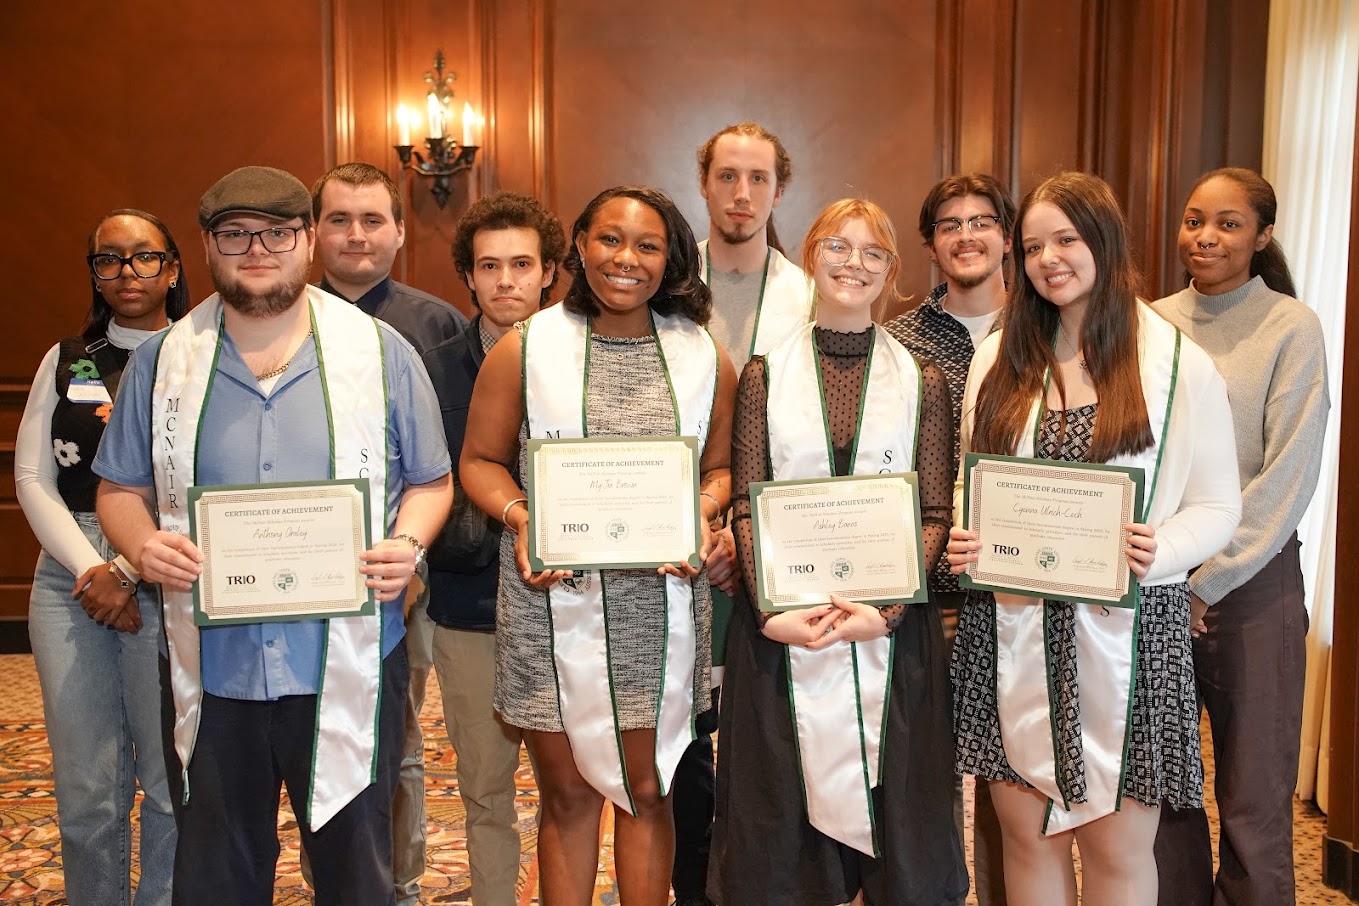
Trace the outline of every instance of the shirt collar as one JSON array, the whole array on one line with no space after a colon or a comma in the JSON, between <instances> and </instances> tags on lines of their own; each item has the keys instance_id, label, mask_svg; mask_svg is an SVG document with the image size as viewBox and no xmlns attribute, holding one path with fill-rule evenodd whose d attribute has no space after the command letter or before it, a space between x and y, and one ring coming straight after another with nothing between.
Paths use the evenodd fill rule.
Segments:
<instances>
[{"instance_id":1,"label":"shirt collar","mask_svg":"<svg viewBox=\"0 0 1359 906\"><path fill-rule=\"evenodd\" d=\"M938 314L948 314L943 307L944 300L947 294L948 284L945 282L936 286L926 297L921 304L921 308L929 308Z\"/></svg>"},{"instance_id":2,"label":"shirt collar","mask_svg":"<svg viewBox=\"0 0 1359 906\"><path fill-rule=\"evenodd\" d=\"M354 304L367 315L374 316L379 307L391 296L393 281L389 275L357 299L349 299L332 286L327 278L323 277L319 284L319 288Z\"/></svg>"}]
</instances>

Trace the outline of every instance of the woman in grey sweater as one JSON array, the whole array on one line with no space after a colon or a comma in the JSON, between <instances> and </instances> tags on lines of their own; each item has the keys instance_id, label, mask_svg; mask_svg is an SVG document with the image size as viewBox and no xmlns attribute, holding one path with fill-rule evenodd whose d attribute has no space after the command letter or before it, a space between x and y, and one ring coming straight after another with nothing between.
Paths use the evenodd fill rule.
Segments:
<instances>
[{"instance_id":1,"label":"woman in grey sweater","mask_svg":"<svg viewBox=\"0 0 1359 906\"><path fill-rule=\"evenodd\" d=\"M1154 304L1157 310L1209 353L1227 385L1234 424L1242 494L1242 523L1228 547L1191 575L1191 622L1198 689L1211 723L1216 764L1215 793L1221 820L1220 866L1214 880L1207 819L1202 809L1163 810L1156 850L1163 903L1293 906L1292 802L1299 753L1308 617L1304 602L1296 528L1316 488L1329 403L1322 328L1315 312L1298 301L1286 260L1273 234L1277 203L1272 186L1255 171L1227 167L1202 176L1191 192L1179 231L1179 254L1192 280L1187 288Z\"/></svg>"}]
</instances>

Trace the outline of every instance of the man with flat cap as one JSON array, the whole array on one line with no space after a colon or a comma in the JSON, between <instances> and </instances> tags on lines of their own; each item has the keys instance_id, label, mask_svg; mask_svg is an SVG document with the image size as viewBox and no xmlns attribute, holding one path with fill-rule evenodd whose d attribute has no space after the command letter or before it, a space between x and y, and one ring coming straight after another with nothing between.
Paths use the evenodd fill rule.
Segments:
<instances>
[{"instance_id":1,"label":"man with flat cap","mask_svg":"<svg viewBox=\"0 0 1359 906\"><path fill-rule=\"evenodd\" d=\"M102 478L97 513L115 547L163 592L174 702L176 749L185 767L185 790L174 876L174 903L253 906L272 903L278 844L276 825L280 787L286 784L311 861L319 906L393 904L391 807L400 758L408 677L403 621L404 590L452 505L450 465L436 398L419 358L395 330L306 282L315 242L309 192L294 176L270 167L244 167L223 177L201 199L199 214L205 252L217 293L143 348L128 365L94 469ZM192 592L204 557L188 537L188 487L311 481L367 477L371 490L371 548L363 552L361 570L378 603L374 616L196 627Z\"/></svg>"}]
</instances>

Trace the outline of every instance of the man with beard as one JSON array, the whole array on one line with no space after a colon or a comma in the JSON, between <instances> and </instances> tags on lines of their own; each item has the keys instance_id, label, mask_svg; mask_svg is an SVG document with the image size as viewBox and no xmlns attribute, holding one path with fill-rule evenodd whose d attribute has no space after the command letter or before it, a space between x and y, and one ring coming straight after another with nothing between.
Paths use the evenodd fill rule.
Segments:
<instances>
[{"instance_id":1,"label":"man with beard","mask_svg":"<svg viewBox=\"0 0 1359 906\"><path fill-rule=\"evenodd\" d=\"M709 239L699 243L705 281L713 293L713 312L708 327L714 338L725 348L739 374L752 355L763 355L812 319L813 289L802 270L785 257L771 218L792 175L791 159L778 137L757 123L744 121L717 132L698 151L700 187L710 219ZM680 761L674 781L673 805L676 829L676 852L672 880L678 906L703 906L709 902L704 892L714 807L714 765L712 735L717 726L717 705L697 720L697 736ZM740 594L740 576L732 533L729 525L717 532L715 551L705 565L713 590L713 685L719 686L733 595Z\"/></svg>"},{"instance_id":2,"label":"man with beard","mask_svg":"<svg viewBox=\"0 0 1359 906\"><path fill-rule=\"evenodd\" d=\"M386 173L369 163L355 162L337 166L318 179L311 192L312 212L316 220L316 254L324 272L319 288L352 302L359 310L394 327L421 355L440 343L464 333L468 319L443 300L393 280L390 274L405 233L402 199L395 183ZM423 732L419 720L433 658L433 624L427 612L428 593L423 587L407 613L406 642L410 673L403 755L393 809L393 867L398 906L412 906L419 901L420 882L426 869L426 824ZM302 856L303 875L310 881L309 859L304 849Z\"/></svg>"},{"instance_id":3,"label":"man with beard","mask_svg":"<svg viewBox=\"0 0 1359 906\"><path fill-rule=\"evenodd\" d=\"M477 906L516 906L521 850L514 798L522 732L504 721L494 710L497 602L503 522L482 512L455 486L455 506L449 520L429 550L430 615L436 624L433 649L448 734L456 755L459 792L466 808L467 846L473 898ZM552 284L565 255L566 243L560 221L530 196L501 192L475 202L458 222L452 244L453 262L478 311L467 332L428 351L423 358L440 403L446 439L455 460L461 454L474 385L488 351L501 338L548 303Z\"/></svg>"},{"instance_id":4,"label":"man with beard","mask_svg":"<svg viewBox=\"0 0 1359 906\"><path fill-rule=\"evenodd\" d=\"M287 788L315 874L317 904L393 904L391 806L401 753L408 674L403 621L404 590L452 504L450 463L432 388L416 354L396 331L306 282L315 242L309 192L294 176L270 167L244 167L223 177L201 198L199 212L205 252L217 293L144 347L127 369L94 470L103 478L96 510L111 541L149 581L162 585L175 710L175 744L186 771L174 879L174 903L253 906L273 902L279 789ZM372 615L196 627L192 590L204 557L187 536L188 487L320 481L332 478L369 480L372 542L359 569L378 606Z\"/></svg>"},{"instance_id":5,"label":"man with beard","mask_svg":"<svg viewBox=\"0 0 1359 906\"><path fill-rule=\"evenodd\" d=\"M994 177L986 174L955 175L937 182L927 195L920 212L919 229L928 254L944 278L918 307L883 326L917 358L937 364L947 377L952 402L955 431L953 467L957 472L959 452L959 426L965 383L975 349L994 327L1006 298L1005 265L1011 252L1011 236L1016 214L1013 200ZM986 783L976 784L974 865L975 885L980 906L1002 906L1006 901L1002 866L1000 829ZM940 607L946 642L951 648L965 595L943 557L941 563L929 578L930 593ZM955 816L962 836L961 776L955 791Z\"/></svg>"}]
</instances>

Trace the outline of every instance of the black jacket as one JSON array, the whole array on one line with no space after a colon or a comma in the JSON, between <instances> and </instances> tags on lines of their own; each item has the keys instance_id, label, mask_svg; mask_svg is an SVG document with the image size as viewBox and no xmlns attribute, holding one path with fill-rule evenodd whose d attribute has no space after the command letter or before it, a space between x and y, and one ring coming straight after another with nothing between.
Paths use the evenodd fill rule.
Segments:
<instances>
[{"instance_id":1,"label":"black jacket","mask_svg":"<svg viewBox=\"0 0 1359 906\"><path fill-rule=\"evenodd\" d=\"M458 479L458 463L461 454L474 384L485 356L480 344L479 313L464 332L431 348L422 357L438 398L447 442L454 466L455 502L448 521L429 549L428 559L430 594L428 613L437 624L453 628L488 631L495 628L495 607L499 573L499 547L503 526L497 519L487 516L468 499Z\"/></svg>"}]
</instances>

